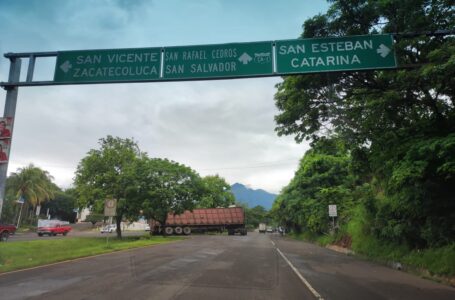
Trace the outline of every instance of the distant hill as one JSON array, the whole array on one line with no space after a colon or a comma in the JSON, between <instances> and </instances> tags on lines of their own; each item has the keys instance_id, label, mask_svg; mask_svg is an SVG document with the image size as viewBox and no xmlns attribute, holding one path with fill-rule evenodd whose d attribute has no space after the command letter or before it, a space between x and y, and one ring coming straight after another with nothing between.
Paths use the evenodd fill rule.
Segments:
<instances>
[{"instance_id":1,"label":"distant hill","mask_svg":"<svg viewBox=\"0 0 455 300\"><path fill-rule=\"evenodd\" d=\"M265 209L270 210L275 199L277 195L265 191L261 189L255 190L247 187L239 183L234 183L231 187L232 192L238 202L246 204L251 208L261 204Z\"/></svg>"}]
</instances>

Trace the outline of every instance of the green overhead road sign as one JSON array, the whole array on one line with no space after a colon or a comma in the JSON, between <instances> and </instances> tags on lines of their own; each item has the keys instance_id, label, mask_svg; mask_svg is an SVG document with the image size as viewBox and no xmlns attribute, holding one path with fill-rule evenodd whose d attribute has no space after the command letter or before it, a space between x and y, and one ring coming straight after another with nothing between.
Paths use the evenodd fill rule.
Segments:
<instances>
[{"instance_id":1,"label":"green overhead road sign","mask_svg":"<svg viewBox=\"0 0 455 300\"><path fill-rule=\"evenodd\" d=\"M82 83L87 82L105 82L128 81L142 81L159 80L161 65L161 48L141 48L139 49L96 50L70 51L66 51L58 52L54 76L54 82Z\"/></svg>"},{"instance_id":2,"label":"green overhead road sign","mask_svg":"<svg viewBox=\"0 0 455 300\"><path fill-rule=\"evenodd\" d=\"M358 36L304 39L259 42L153 48L98 50L66 51L58 52L54 76L54 83L65 83L130 82L230 78L253 77L321 72L393 68L397 67L393 44L393 39L391 35L364 35Z\"/></svg>"},{"instance_id":3,"label":"green overhead road sign","mask_svg":"<svg viewBox=\"0 0 455 300\"><path fill-rule=\"evenodd\" d=\"M163 79L192 79L238 77L247 77L269 75L273 75L273 58L272 41L268 42L239 43L212 45L191 46L177 47L164 47Z\"/></svg>"},{"instance_id":4,"label":"green overhead road sign","mask_svg":"<svg viewBox=\"0 0 455 300\"><path fill-rule=\"evenodd\" d=\"M344 37L320 38L276 41L276 57L277 73L282 75L298 73L309 73L320 72L374 69L393 68L397 67L395 55L393 48L393 39L391 35L364 35L360 36L350 36Z\"/></svg>"}]
</instances>

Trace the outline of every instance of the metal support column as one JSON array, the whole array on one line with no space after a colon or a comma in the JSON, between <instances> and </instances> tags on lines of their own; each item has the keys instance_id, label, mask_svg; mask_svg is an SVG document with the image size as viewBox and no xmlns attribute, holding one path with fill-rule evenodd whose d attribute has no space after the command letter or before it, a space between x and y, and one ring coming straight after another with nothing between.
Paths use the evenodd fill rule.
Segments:
<instances>
[{"instance_id":1,"label":"metal support column","mask_svg":"<svg viewBox=\"0 0 455 300\"><path fill-rule=\"evenodd\" d=\"M16 107L18 92L18 86L10 86L6 88L7 90L5 104L4 113L4 117L12 117L11 132L11 136L10 143L12 140L13 131L15 120L15 115ZM7 176L8 164L10 156L11 144L6 152L8 160L4 163L0 163L0 219L1 221L1 216L3 204L5 196L6 180ZM19 82L20 76L21 63L21 59L13 56L10 60L10 69L8 83L15 83Z\"/></svg>"}]
</instances>

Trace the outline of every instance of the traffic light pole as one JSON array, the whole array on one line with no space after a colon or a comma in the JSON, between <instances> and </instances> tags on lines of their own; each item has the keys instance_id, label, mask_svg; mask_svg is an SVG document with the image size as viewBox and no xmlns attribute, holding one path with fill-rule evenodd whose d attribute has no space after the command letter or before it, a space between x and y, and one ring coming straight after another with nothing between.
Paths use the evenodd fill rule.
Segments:
<instances>
[{"instance_id":1,"label":"traffic light pole","mask_svg":"<svg viewBox=\"0 0 455 300\"><path fill-rule=\"evenodd\" d=\"M12 138L15 119L15 115L18 93L18 86L9 86L5 87L6 91L6 96L4 112L3 117L7 118L11 118L12 122L10 131L11 133L11 137L9 140L10 145L5 152L7 156L7 160L0 164L0 219L1 221L2 210L5 197L6 183L8 164L10 156L11 144ZM8 82L12 83L19 82L20 76L21 63L21 59L17 57L13 57L9 59L11 63L10 66L9 77Z\"/></svg>"}]
</instances>

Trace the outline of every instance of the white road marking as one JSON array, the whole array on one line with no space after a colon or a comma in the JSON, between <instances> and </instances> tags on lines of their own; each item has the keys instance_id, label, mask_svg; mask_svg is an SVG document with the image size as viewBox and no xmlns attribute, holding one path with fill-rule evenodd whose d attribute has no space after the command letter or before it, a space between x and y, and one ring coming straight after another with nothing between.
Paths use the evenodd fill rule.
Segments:
<instances>
[{"instance_id":1,"label":"white road marking","mask_svg":"<svg viewBox=\"0 0 455 300\"><path fill-rule=\"evenodd\" d=\"M271 242L274 247L275 245L275 244L272 240Z\"/></svg>"},{"instance_id":2,"label":"white road marking","mask_svg":"<svg viewBox=\"0 0 455 300\"><path fill-rule=\"evenodd\" d=\"M291 268L294 272L301 280L305 285L312 293L317 299L323 300L322 296L313 288L310 284L302 275L293 265L287 258L280 250L281 249L277 248L276 249L278 252L283 258Z\"/></svg>"}]
</instances>

